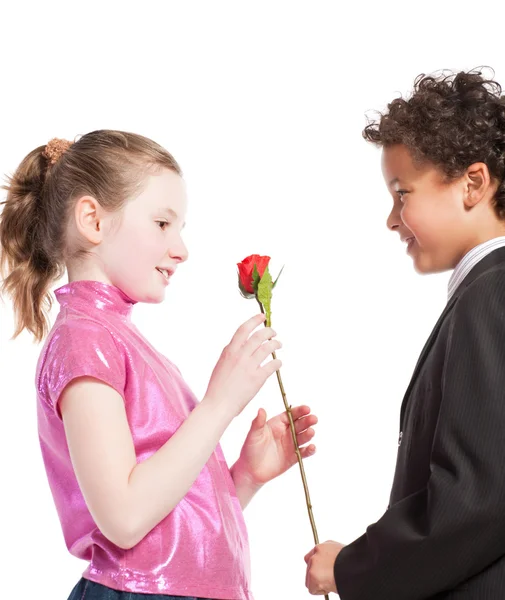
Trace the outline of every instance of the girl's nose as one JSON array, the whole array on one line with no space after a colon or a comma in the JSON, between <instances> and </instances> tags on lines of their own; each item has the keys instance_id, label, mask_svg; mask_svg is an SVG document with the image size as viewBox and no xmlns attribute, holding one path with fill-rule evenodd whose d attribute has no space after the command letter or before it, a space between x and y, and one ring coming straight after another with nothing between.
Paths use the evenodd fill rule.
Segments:
<instances>
[{"instance_id":1,"label":"girl's nose","mask_svg":"<svg viewBox=\"0 0 505 600\"><path fill-rule=\"evenodd\" d=\"M171 258L180 262L185 262L188 258L188 250L181 238L178 244L173 246L169 251Z\"/></svg>"}]
</instances>

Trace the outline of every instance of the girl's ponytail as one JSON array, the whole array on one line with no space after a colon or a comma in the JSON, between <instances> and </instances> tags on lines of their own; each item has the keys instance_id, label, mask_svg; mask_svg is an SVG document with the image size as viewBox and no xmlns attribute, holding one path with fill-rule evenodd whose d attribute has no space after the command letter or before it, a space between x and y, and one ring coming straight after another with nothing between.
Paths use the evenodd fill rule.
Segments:
<instances>
[{"instance_id":1,"label":"girl's ponytail","mask_svg":"<svg viewBox=\"0 0 505 600\"><path fill-rule=\"evenodd\" d=\"M0 257L0 266L3 278L1 292L12 297L16 322L15 337L25 328L32 332L37 342L41 341L48 329L47 311L51 308L51 298L48 292L52 282L61 276L62 268L51 257L51 248L47 248L46 226L44 210L44 191L46 174L51 160L45 153L46 147L40 146L25 157L12 177L8 178L8 185L3 187L8 192L0 218L0 243L2 250Z\"/></svg>"}]
</instances>

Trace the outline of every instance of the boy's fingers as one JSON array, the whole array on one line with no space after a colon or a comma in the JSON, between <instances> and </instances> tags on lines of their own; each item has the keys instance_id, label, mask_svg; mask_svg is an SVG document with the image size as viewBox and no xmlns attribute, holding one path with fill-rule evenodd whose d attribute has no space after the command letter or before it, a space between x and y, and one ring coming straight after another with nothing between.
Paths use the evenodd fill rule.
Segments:
<instances>
[{"instance_id":1,"label":"boy's fingers","mask_svg":"<svg viewBox=\"0 0 505 600\"><path fill-rule=\"evenodd\" d=\"M310 552L305 555L304 559L307 564L308 564L308 562L313 555L315 551L315 548L310 551Z\"/></svg>"}]
</instances>

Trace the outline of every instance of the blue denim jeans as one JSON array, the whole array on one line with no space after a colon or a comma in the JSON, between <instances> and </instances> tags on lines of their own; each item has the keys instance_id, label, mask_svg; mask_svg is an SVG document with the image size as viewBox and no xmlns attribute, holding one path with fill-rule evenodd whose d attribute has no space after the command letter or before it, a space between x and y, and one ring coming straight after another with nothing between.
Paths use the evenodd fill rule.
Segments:
<instances>
[{"instance_id":1,"label":"blue denim jeans","mask_svg":"<svg viewBox=\"0 0 505 600\"><path fill-rule=\"evenodd\" d=\"M154 594L149 594L126 592L119 591L85 579L81 578L69 596L68 600L211 600L184 596L173 596Z\"/></svg>"}]
</instances>

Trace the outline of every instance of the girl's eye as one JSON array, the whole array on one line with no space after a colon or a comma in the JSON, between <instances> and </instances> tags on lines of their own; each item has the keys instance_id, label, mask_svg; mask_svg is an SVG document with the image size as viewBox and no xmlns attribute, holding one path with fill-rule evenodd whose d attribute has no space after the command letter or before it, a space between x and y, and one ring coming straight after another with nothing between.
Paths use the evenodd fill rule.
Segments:
<instances>
[{"instance_id":1,"label":"girl's eye","mask_svg":"<svg viewBox=\"0 0 505 600\"><path fill-rule=\"evenodd\" d=\"M169 224L169 222L165 221L157 221L157 222L159 225L161 230L165 230L165 229Z\"/></svg>"},{"instance_id":2,"label":"girl's eye","mask_svg":"<svg viewBox=\"0 0 505 600\"><path fill-rule=\"evenodd\" d=\"M401 202L402 200L403 202L404 195L408 193L406 190L397 190L396 194L397 193Z\"/></svg>"}]
</instances>

